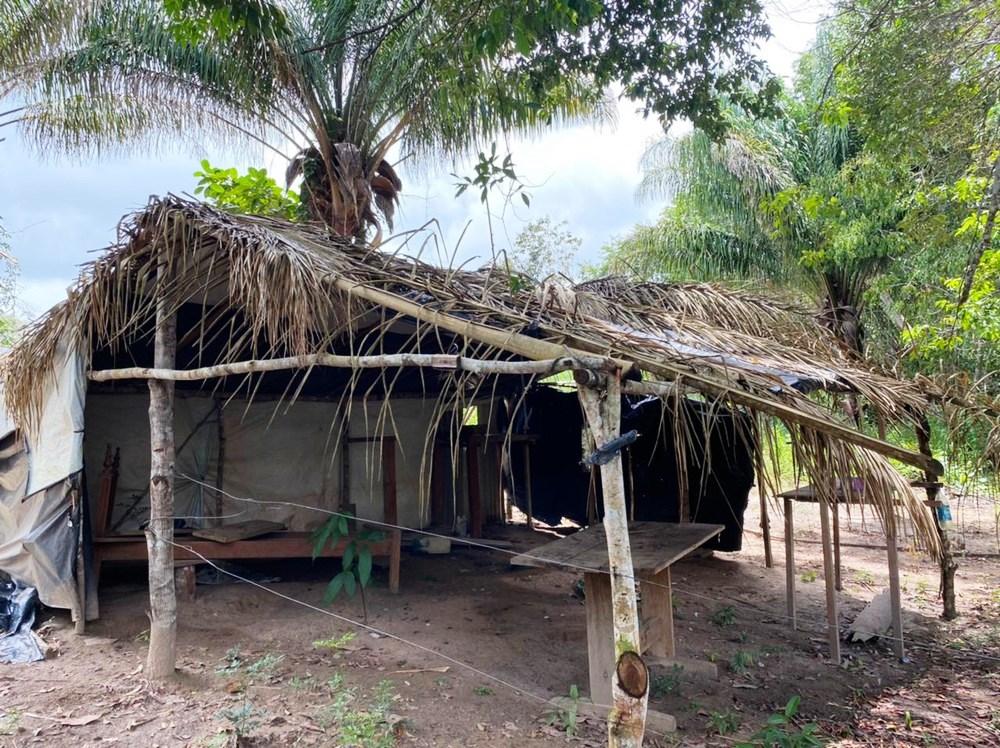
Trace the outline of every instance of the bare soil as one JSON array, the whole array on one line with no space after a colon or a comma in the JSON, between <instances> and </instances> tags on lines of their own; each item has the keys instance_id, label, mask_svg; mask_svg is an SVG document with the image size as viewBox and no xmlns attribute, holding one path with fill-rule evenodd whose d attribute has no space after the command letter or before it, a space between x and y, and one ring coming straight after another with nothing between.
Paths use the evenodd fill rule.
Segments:
<instances>
[{"instance_id":1,"label":"bare soil","mask_svg":"<svg viewBox=\"0 0 1000 748\"><path fill-rule=\"evenodd\" d=\"M142 675L148 623L143 568L109 570L101 587L102 616L79 638L63 613L45 612L41 633L52 649L46 662L0 668L0 746L221 746L233 743L240 710L252 717L243 746L347 746L343 703L356 713L374 709L380 681L391 681L392 700L386 711L398 746L484 746L603 745L605 727L592 720L580 720L576 737L567 736L543 701L587 683L584 609L574 572L510 567L507 553L457 547L447 556L404 556L401 595L389 595L383 572L368 590L368 624L452 659L355 627L322 612L322 592L334 568L330 563L246 564L250 574L281 577L265 590L242 583L198 586L196 600L180 602L178 675L170 684L151 684ZM812 721L836 745L951 746L1000 746L1000 568L995 537L996 505L982 503L958 516L971 555L962 558L958 576L959 620L941 621L936 564L915 553L901 553L907 645L907 660L897 663L886 640L843 646L844 665L830 663L824 631L824 589L816 507L803 504L796 507L800 631L792 630L785 616L783 553L780 518L773 518L775 568L765 569L758 517L748 515L744 551L686 560L673 568L678 655L717 662L722 676L716 682L682 672L657 671L651 707L677 716L677 734L648 736L647 745L724 746L748 739L794 696L802 698L791 732ZM844 546L841 608L844 625L888 584L884 550ZM884 542L871 520L856 515L842 520L842 542L869 545ZM515 525L489 530L522 551L549 540L552 535ZM361 599L339 599L327 611L360 620ZM313 646L316 640L337 638L352 630L340 649Z\"/></svg>"}]
</instances>

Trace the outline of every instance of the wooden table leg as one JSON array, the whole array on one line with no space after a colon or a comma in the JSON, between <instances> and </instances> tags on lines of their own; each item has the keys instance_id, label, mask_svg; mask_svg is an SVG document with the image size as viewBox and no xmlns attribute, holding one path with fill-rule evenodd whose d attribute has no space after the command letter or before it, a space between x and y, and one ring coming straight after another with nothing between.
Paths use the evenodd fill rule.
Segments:
<instances>
[{"instance_id":1,"label":"wooden table leg","mask_svg":"<svg viewBox=\"0 0 1000 748\"><path fill-rule=\"evenodd\" d=\"M401 545L401 530L395 530L391 532L390 541L389 572L389 589L390 593L395 594L399 593L400 583Z\"/></svg>"},{"instance_id":2,"label":"wooden table leg","mask_svg":"<svg viewBox=\"0 0 1000 748\"><path fill-rule=\"evenodd\" d=\"M607 705L611 704L611 678L615 668L614 641L614 631L612 615L612 601L610 575L598 573L584 573L590 691L589 695L592 703Z\"/></svg>"},{"instance_id":3,"label":"wooden table leg","mask_svg":"<svg viewBox=\"0 0 1000 748\"><path fill-rule=\"evenodd\" d=\"M786 585L786 595L787 615L791 621L793 630L797 630L797 625L795 591L795 580L796 570L794 554L794 530L793 509L794 503L792 499L785 497L784 502L784 525L785 547Z\"/></svg>"},{"instance_id":4,"label":"wooden table leg","mask_svg":"<svg viewBox=\"0 0 1000 748\"><path fill-rule=\"evenodd\" d=\"M524 441L524 457L526 494L525 492L527 515L527 525L529 529L534 529L533 506L532 480L530 456L531 452L530 447L530 442Z\"/></svg>"},{"instance_id":5,"label":"wooden table leg","mask_svg":"<svg viewBox=\"0 0 1000 748\"><path fill-rule=\"evenodd\" d=\"M833 520L833 539L834 561L834 567L835 589L842 592L842 573L839 516L839 502L835 502L832 506Z\"/></svg>"},{"instance_id":6,"label":"wooden table leg","mask_svg":"<svg viewBox=\"0 0 1000 748\"><path fill-rule=\"evenodd\" d=\"M828 634L832 661L840 665L840 647L836 591L835 586L833 553L829 512L829 508L826 502L821 500L819 504L821 524L824 571L824 579L826 591Z\"/></svg>"},{"instance_id":7,"label":"wooden table leg","mask_svg":"<svg viewBox=\"0 0 1000 748\"><path fill-rule=\"evenodd\" d=\"M904 649L902 615L897 543L894 527L890 526L887 529L887 548L890 586L890 595L893 631L893 646L896 657L901 661L904 657Z\"/></svg>"},{"instance_id":8,"label":"wooden table leg","mask_svg":"<svg viewBox=\"0 0 1000 748\"><path fill-rule=\"evenodd\" d=\"M642 651L645 655L664 658L672 658L676 655L672 611L670 567L668 567L651 578L652 585L645 581L640 583L641 594L640 607L640 624L642 632Z\"/></svg>"}]
</instances>

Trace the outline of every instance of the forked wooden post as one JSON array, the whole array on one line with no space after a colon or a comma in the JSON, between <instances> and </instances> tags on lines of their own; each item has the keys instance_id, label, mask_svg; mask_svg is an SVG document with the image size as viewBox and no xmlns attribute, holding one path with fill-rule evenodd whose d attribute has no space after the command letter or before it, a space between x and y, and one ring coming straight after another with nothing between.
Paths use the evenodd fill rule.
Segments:
<instances>
[{"instance_id":1,"label":"forked wooden post","mask_svg":"<svg viewBox=\"0 0 1000 748\"><path fill-rule=\"evenodd\" d=\"M174 382L150 379L148 383L150 393L149 414L151 455L150 478L150 521L146 531L150 604L150 632L146 674L149 679L163 679L173 675L176 659L176 598L174 580L173 526L174 502L173 488L175 452L174 429ZM154 368L171 369L175 366L176 350L176 318L165 290L169 285L168 270L162 261L157 270L158 281L154 343Z\"/></svg>"},{"instance_id":2,"label":"forked wooden post","mask_svg":"<svg viewBox=\"0 0 1000 748\"><path fill-rule=\"evenodd\" d=\"M608 715L608 748L638 748L642 745L647 711L649 677L647 668L640 656L640 635L634 575L627 524L627 515L621 454L617 453L600 468L604 505L604 525L608 548L614 645L616 667L611 679L612 707ZM585 417L598 447L605 445L619 435L621 397L620 372L608 376L605 390L601 393L581 382L578 391Z\"/></svg>"}]
</instances>

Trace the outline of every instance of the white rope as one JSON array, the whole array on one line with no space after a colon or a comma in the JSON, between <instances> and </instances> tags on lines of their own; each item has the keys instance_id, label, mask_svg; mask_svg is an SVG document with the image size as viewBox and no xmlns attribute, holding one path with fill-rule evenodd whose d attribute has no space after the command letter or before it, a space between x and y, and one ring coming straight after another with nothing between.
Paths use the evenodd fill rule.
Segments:
<instances>
[{"instance_id":1,"label":"white rope","mask_svg":"<svg viewBox=\"0 0 1000 748\"><path fill-rule=\"evenodd\" d=\"M377 520L363 519L345 513L314 506L282 500L267 500L236 496L182 473L176 473L178 477L210 488L233 500L262 505L280 505L309 510L332 516L340 516L374 526L394 530L405 531L448 540L455 543L482 548L508 555L537 561L547 566L560 566L588 573L611 574L608 570L566 562L559 562L527 553L510 550L472 539L450 536L428 530L400 525ZM825 633L829 626L828 622L799 617L793 618L785 614L766 610L734 598L716 598L680 588L676 585L666 585L651 579L646 579L630 574L625 574L626 579L677 592L681 594L715 603L731 604L759 612L765 612L768 616L798 623L812 623L814 633ZM904 646L930 651L939 650L950 655L959 652L970 658L993 662L1000 662L1000 658L965 649L906 638ZM854 632L893 642L900 637L872 631L856 630Z\"/></svg>"}]
</instances>

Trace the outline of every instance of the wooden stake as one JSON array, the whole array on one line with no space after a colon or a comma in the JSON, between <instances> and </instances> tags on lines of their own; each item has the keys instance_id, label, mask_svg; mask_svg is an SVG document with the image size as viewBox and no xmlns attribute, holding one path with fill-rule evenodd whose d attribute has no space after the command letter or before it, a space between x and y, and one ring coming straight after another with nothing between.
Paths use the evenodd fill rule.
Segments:
<instances>
[{"instance_id":1,"label":"wooden stake","mask_svg":"<svg viewBox=\"0 0 1000 748\"><path fill-rule=\"evenodd\" d=\"M629 539L621 453L600 467L604 504L604 525L608 546L614 650L617 663L611 681L611 710L608 716L608 748L638 748L642 745L648 700L648 671L640 656L641 644L634 576ZM608 377L606 392L600 394L587 386L579 386L578 392L588 424L598 446L606 444L619 435L621 398L620 373Z\"/></svg>"},{"instance_id":2,"label":"wooden stake","mask_svg":"<svg viewBox=\"0 0 1000 748\"><path fill-rule=\"evenodd\" d=\"M759 491L760 509L761 514L760 525L762 530L764 547L765 561L765 568L773 568L773 558L771 542L770 527L767 503L763 490Z\"/></svg>"},{"instance_id":3,"label":"wooden stake","mask_svg":"<svg viewBox=\"0 0 1000 748\"><path fill-rule=\"evenodd\" d=\"M796 568L794 554L794 539L793 500L788 497L784 497L784 520L786 580L786 592L787 614L791 621L793 630L797 629L795 589L795 582Z\"/></svg>"},{"instance_id":4,"label":"wooden stake","mask_svg":"<svg viewBox=\"0 0 1000 748\"><path fill-rule=\"evenodd\" d=\"M940 571L940 583L943 606L942 617L947 620L958 618L955 590L955 575L958 565L953 553L949 535L940 518L937 509L937 503L940 484L935 481L935 476L929 471L925 471L926 495L931 507L941 546ZM921 415L916 431L919 451L928 458L932 457L930 442L931 437L929 421L925 415Z\"/></svg>"},{"instance_id":5,"label":"wooden stake","mask_svg":"<svg viewBox=\"0 0 1000 748\"><path fill-rule=\"evenodd\" d=\"M825 584L828 628L828 637L831 653L831 659L835 664L840 665L840 647L838 617L837 601L834 576L833 557L829 509L826 501L820 499L819 504L823 548L824 580Z\"/></svg>"},{"instance_id":6,"label":"wooden stake","mask_svg":"<svg viewBox=\"0 0 1000 748\"><path fill-rule=\"evenodd\" d=\"M890 589L890 596L893 631L893 646L896 657L901 661L904 656L903 629L897 541L894 517L888 517L886 530L887 536L887 549Z\"/></svg>"},{"instance_id":7,"label":"wooden stake","mask_svg":"<svg viewBox=\"0 0 1000 748\"><path fill-rule=\"evenodd\" d=\"M146 675L149 679L163 679L173 675L176 659L176 599L174 581L173 527L174 503L173 486L175 454L174 427L174 384L170 381L150 379L148 384L150 392L149 414L151 455L150 478L150 521L146 531L150 604L150 633ZM170 370L175 365L176 349L176 319L164 294L160 294L157 301L154 343L154 367ZM158 269L158 282L166 286L166 263L161 263Z\"/></svg>"}]
</instances>

